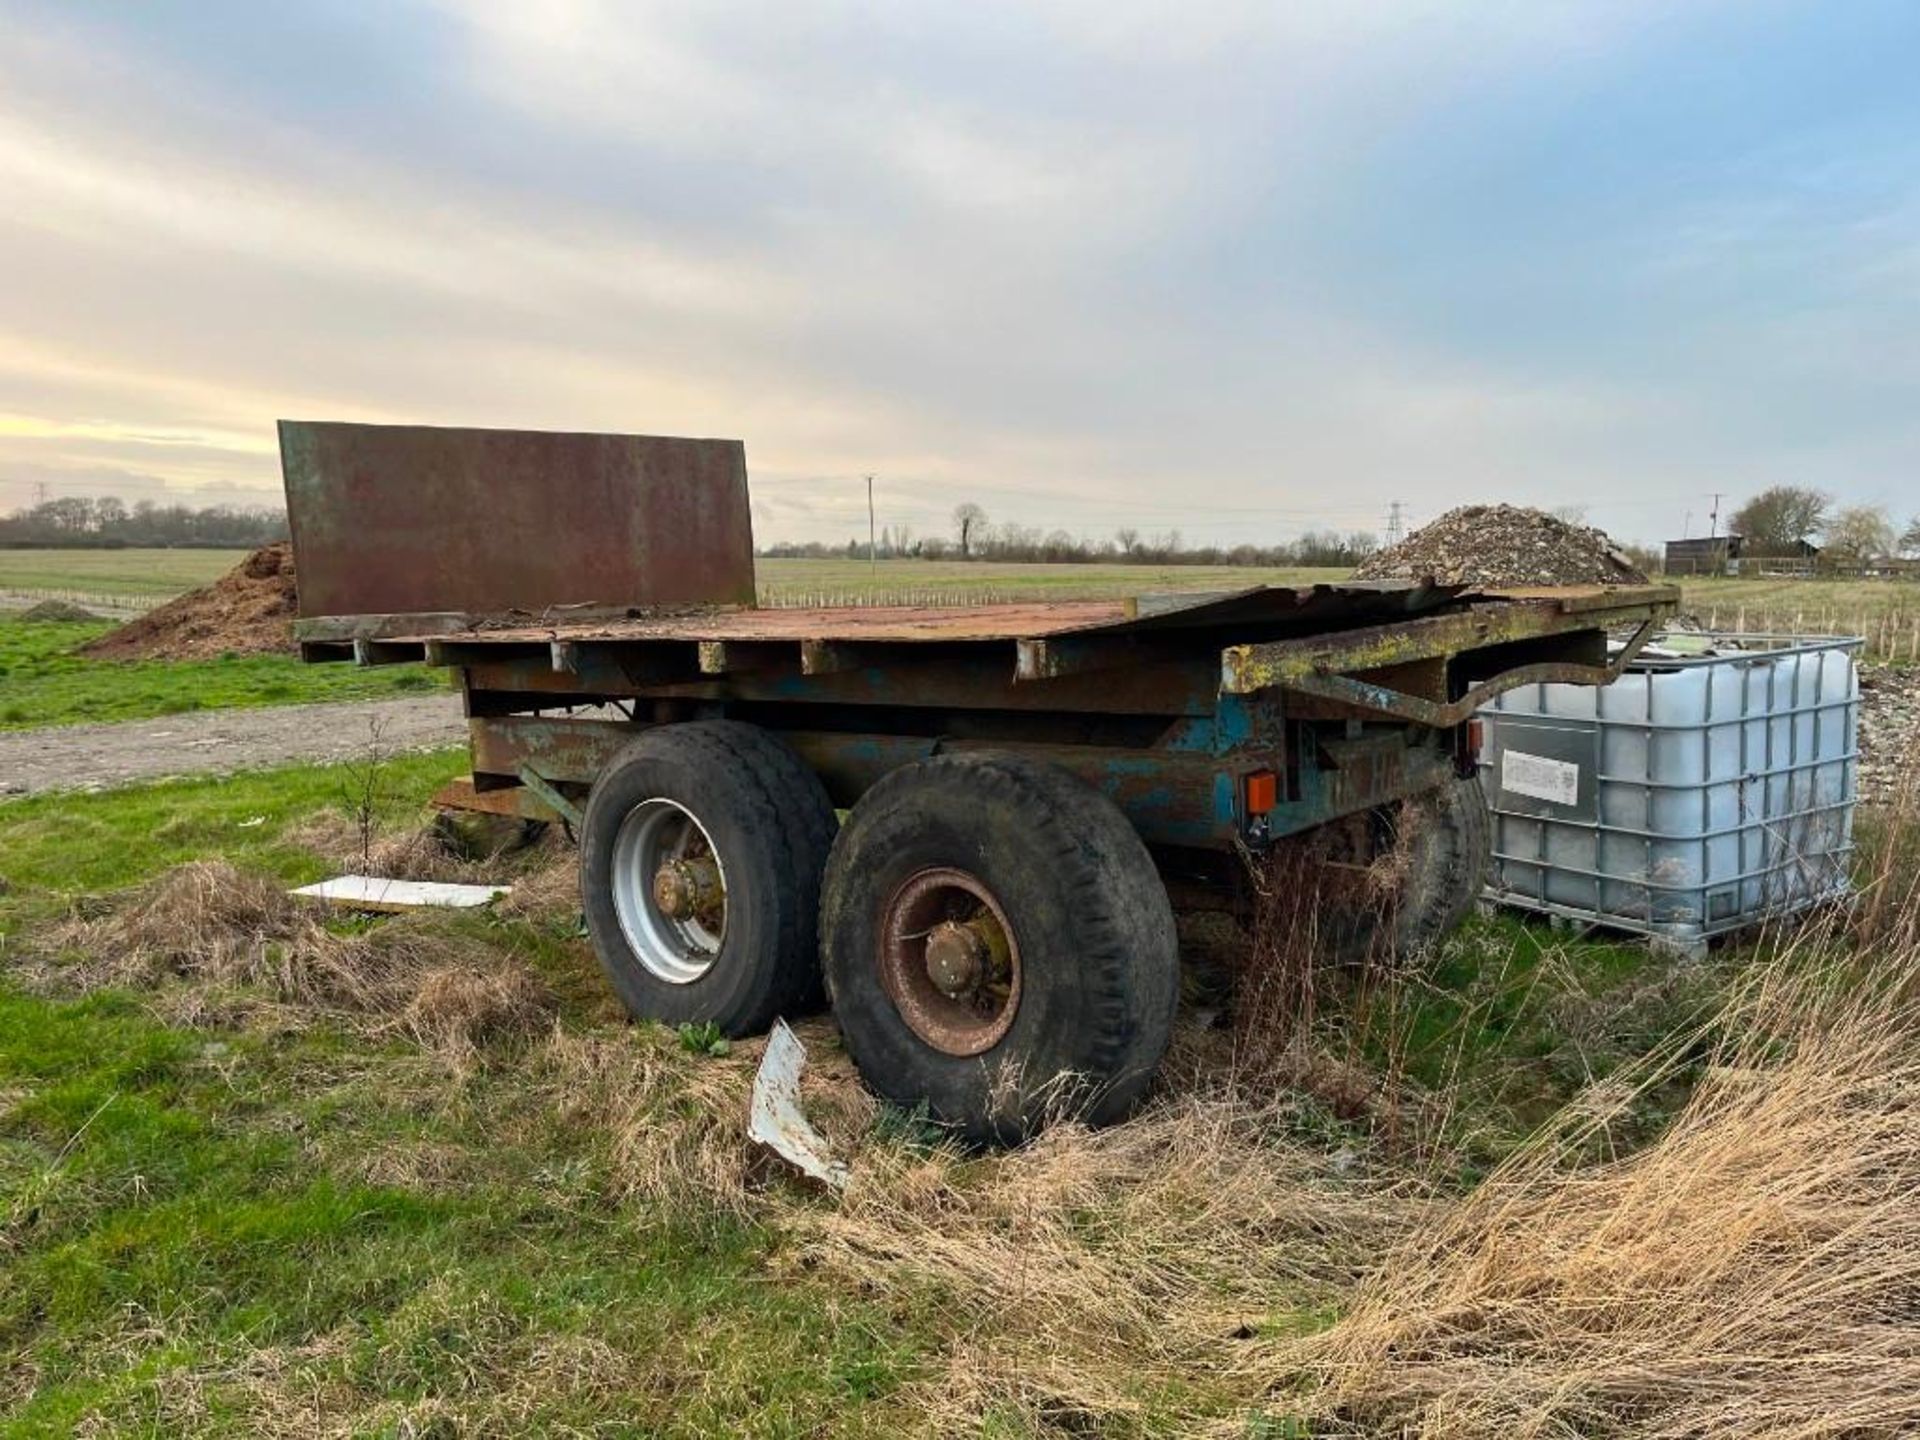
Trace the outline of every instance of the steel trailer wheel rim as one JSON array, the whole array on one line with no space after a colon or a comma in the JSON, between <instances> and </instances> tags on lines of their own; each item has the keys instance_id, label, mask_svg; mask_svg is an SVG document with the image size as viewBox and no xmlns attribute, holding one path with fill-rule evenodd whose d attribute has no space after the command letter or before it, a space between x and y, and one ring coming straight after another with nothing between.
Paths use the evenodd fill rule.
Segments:
<instances>
[{"instance_id":1,"label":"steel trailer wheel rim","mask_svg":"<svg viewBox=\"0 0 1920 1440\"><path fill-rule=\"evenodd\" d=\"M903 1020L922 1041L947 1054L959 1057L979 1055L998 1043L1012 1026L1021 999L1022 965L1017 939L996 897L978 877L954 867L926 868L907 879L888 900L882 911L877 964L882 985Z\"/></svg>"},{"instance_id":2,"label":"steel trailer wheel rim","mask_svg":"<svg viewBox=\"0 0 1920 1440\"><path fill-rule=\"evenodd\" d=\"M642 966L656 978L674 985L692 984L707 975L720 956L726 925L725 871L710 836L691 811L671 799L653 798L637 803L622 820L612 848L610 876L614 908L625 941Z\"/></svg>"}]
</instances>

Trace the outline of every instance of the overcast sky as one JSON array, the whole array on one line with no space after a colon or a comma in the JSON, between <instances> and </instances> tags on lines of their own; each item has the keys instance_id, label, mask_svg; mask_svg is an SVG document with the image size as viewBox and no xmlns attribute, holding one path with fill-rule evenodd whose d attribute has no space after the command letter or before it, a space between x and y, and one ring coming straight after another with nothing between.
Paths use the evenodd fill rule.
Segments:
<instances>
[{"instance_id":1,"label":"overcast sky","mask_svg":"<svg viewBox=\"0 0 1920 1440\"><path fill-rule=\"evenodd\" d=\"M761 540L864 535L863 473L877 474L883 522L944 530L955 501L975 498L996 518L1103 535L1122 525L1218 541L1283 539L1312 524L1377 529L1395 499L1419 520L1474 498L1575 505L1628 539L1703 532L1710 498L1791 480L1910 513L1920 506L1920 10L1915 0L1384 3L831 5L498 0L0 2L0 508L49 492L277 499L276 416L737 436L746 440Z\"/></svg>"}]
</instances>

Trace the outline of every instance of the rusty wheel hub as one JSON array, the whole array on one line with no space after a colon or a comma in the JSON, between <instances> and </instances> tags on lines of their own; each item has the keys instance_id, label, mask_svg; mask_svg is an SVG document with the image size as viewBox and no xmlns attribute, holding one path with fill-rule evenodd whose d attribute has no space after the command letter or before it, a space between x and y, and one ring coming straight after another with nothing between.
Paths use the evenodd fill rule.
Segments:
<instances>
[{"instance_id":1,"label":"rusty wheel hub","mask_svg":"<svg viewBox=\"0 0 1920 1440\"><path fill-rule=\"evenodd\" d=\"M893 895L883 911L878 966L884 988L911 1029L932 1047L959 1057L982 1053L1000 1040L1011 1026L1019 1004L1021 980L1020 956L1011 928L995 897L977 877L955 868L926 869L909 878Z\"/></svg>"},{"instance_id":2,"label":"rusty wheel hub","mask_svg":"<svg viewBox=\"0 0 1920 1440\"><path fill-rule=\"evenodd\" d=\"M927 972L935 987L951 998L958 998L976 989L984 978L989 960L987 944L973 928L953 921L944 921L933 928L926 941L925 958Z\"/></svg>"},{"instance_id":3,"label":"rusty wheel hub","mask_svg":"<svg viewBox=\"0 0 1920 1440\"><path fill-rule=\"evenodd\" d=\"M705 919L724 903L718 868L710 856L691 858L670 858L659 866L653 878L653 895L656 904L663 913L676 920Z\"/></svg>"},{"instance_id":4,"label":"rusty wheel hub","mask_svg":"<svg viewBox=\"0 0 1920 1440\"><path fill-rule=\"evenodd\" d=\"M669 798L657 797L641 801L627 814L615 836L610 871L612 897L622 933L636 960L655 977L672 984L691 984L706 975L720 955L726 929L727 899L724 867L704 828L690 810Z\"/></svg>"}]
</instances>

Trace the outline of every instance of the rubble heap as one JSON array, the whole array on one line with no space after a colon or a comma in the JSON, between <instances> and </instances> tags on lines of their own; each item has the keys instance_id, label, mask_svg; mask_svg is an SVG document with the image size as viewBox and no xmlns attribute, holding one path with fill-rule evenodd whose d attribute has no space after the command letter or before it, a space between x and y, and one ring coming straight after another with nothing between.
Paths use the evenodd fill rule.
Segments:
<instances>
[{"instance_id":1,"label":"rubble heap","mask_svg":"<svg viewBox=\"0 0 1920 1440\"><path fill-rule=\"evenodd\" d=\"M1912 769L1920 760L1920 670L1888 665L1863 665L1860 670L1859 797L1863 802L1891 804L1912 796L1918 783Z\"/></svg>"},{"instance_id":2,"label":"rubble heap","mask_svg":"<svg viewBox=\"0 0 1920 1440\"><path fill-rule=\"evenodd\" d=\"M1432 580L1440 584L1509 587L1577 585L1641 585L1648 581L1602 530L1566 521L1540 510L1502 504L1458 507L1412 533L1405 541L1368 557L1353 573L1356 580Z\"/></svg>"}]
</instances>

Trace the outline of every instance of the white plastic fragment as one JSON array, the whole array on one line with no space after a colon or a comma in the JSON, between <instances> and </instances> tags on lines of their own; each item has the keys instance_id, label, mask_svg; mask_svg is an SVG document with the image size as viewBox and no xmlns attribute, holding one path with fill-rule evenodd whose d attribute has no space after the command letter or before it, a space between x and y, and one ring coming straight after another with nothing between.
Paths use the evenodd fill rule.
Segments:
<instances>
[{"instance_id":1,"label":"white plastic fragment","mask_svg":"<svg viewBox=\"0 0 1920 1440\"><path fill-rule=\"evenodd\" d=\"M479 908L508 893L511 887L395 879L354 874L346 874L290 891L293 896L322 900L354 909L393 912L430 908Z\"/></svg>"},{"instance_id":2,"label":"white plastic fragment","mask_svg":"<svg viewBox=\"0 0 1920 1440\"><path fill-rule=\"evenodd\" d=\"M806 1062L805 1048L783 1020L775 1020L752 1087L748 1133L752 1140L766 1147L808 1177L834 1190L844 1189L849 1179L848 1167L828 1155L825 1142L806 1119L799 1106L799 1081Z\"/></svg>"}]
</instances>

